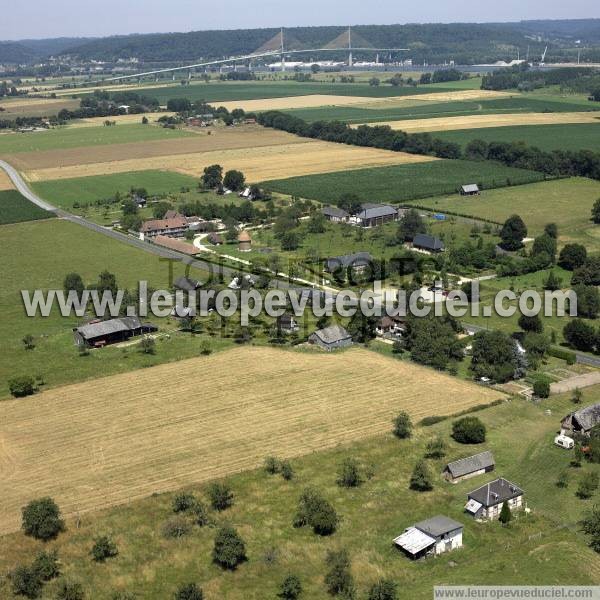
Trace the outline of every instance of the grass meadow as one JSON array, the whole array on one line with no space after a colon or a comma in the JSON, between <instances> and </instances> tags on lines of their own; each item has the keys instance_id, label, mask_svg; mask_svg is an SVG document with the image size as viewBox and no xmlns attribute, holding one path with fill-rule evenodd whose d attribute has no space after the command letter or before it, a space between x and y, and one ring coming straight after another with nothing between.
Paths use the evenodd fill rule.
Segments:
<instances>
[{"instance_id":1,"label":"grass meadow","mask_svg":"<svg viewBox=\"0 0 600 600\"><path fill-rule=\"evenodd\" d=\"M355 170L350 173L339 172L290 178L265 182L263 186L273 191L329 203L336 203L342 194L351 193L358 195L361 200L367 202L403 202L414 199L453 193L464 183L478 183L484 188L489 188L528 183L542 180L544 176L537 172L507 167L489 162L477 163L459 160L438 160L432 162Z\"/></svg>"},{"instance_id":2,"label":"grass meadow","mask_svg":"<svg viewBox=\"0 0 600 600\"><path fill-rule=\"evenodd\" d=\"M21 290L50 289L62 289L64 277L71 272L79 273L86 284L96 283L99 273L106 269L116 275L119 286L134 289L139 280L146 279L152 289L169 289L169 271L171 264L174 277L184 274L185 266L180 263L169 263L154 256L69 222L54 219L50 220L3 226L0 237L0 255L12 258L3 265L3 283L0 293L0 305L3 317L0 323L0 353L4 359L0 362L0 399L9 396L7 381L13 376L27 375L38 377L48 387L145 367L198 354L200 341L190 340L190 335L178 332L176 322L170 319L157 319L162 334L171 334L158 340L155 355L145 355L132 348L127 351L113 347L91 352L89 356L79 356L71 330L82 322L75 316L63 319L56 310L47 317L27 318L21 298ZM21 339L28 334L34 335L36 346L34 350L25 350ZM191 276L202 280L204 272L192 270ZM222 343L217 338L212 343L217 350Z\"/></svg>"},{"instance_id":3,"label":"grass meadow","mask_svg":"<svg viewBox=\"0 0 600 600\"><path fill-rule=\"evenodd\" d=\"M524 142L531 146L536 146L546 151L557 150L591 150L600 153L600 116L597 124L568 124L546 125L531 125L482 128L435 132L435 136L448 141L457 143L464 147L473 139L479 139L488 142Z\"/></svg>"},{"instance_id":4,"label":"grass meadow","mask_svg":"<svg viewBox=\"0 0 600 600\"><path fill-rule=\"evenodd\" d=\"M478 196L462 196L456 195L420 200L414 204L442 213L446 211L502 222L512 214L519 214L527 224L529 235L536 235L542 232L545 225L549 222L557 222L561 243L585 240L587 247L596 245L599 250L600 228L591 222L591 209L595 200L600 198L600 182L585 178L568 178L499 189L485 190ZM476 167L479 163L471 163Z\"/></svg>"},{"instance_id":5,"label":"grass meadow","mask_svg":"<svg viewBox=\"0 0 600 600\"><path fill-rule=\"evenodd\" d=\"M179 540L166 540L161 533L162 524L173 515L171 507L174 493L161 494L101 512L85 514L67 522L67 531L44 547L58 551L65 579L81 582L90 598L109 600L115 591L131 591L144 598L169 598L180 584L194 581L203 588L206 600L259 600L276 597L280 583L290 572L300 577L306 598L321 600L329 599L323 579L327 569L324 563L327 550L347 549L360 598L365 597L368 586L381 577L389 577L418 600L431 598L432 584L575 585L595 584L600 577L600 557L590 549L576 522L599 499L580 500L574 495L578 481L586 471L599 471L598 465L585 465L580 469L569 468L570 453L553 446L552 441L562 416L573 408L567 397L554 397L537 405L519 398L476 413L488 428L488 441L480 446L462 446L450 439L451 420L416 430L411 440L398 440L388 433L291 460L296 476L290 482L259 469L232 476L226 480L234 492L234 506L223 513L210 513L210 526L196 528ZM464 524L464 548L439 557L412 562L394 547L391 540L414 522L442 513ZM496 476L504 476L524 489L529 515L520 512L507 528L496 523L476 523L463 512L467 493ZM337 532L322 539L307 529L294 529L292 523L299 495L308 486L316 487L333 504L341 519ZM226 523L235 526L246 543L248 560L232 572L224 572L210 561L216 526ZM494 451L497 472L452 485L443 481L439 475L445 462L488 449ZM450 444L446 458L427 461L434 476L434 491L420 493L408 490L408 480L416 460L423 456L427 441L439 434ZM43 545L17 533L4 537L0 568L4 572L28 561ZM369 467L374 476L357 488L345 489L335 484L341 460L350 457ZM95 537L105 534L114 536L120 554L103 564L93 563L89 553ZM585 390L584 403L598 401L600 388ZM555 483L560 472L568 471L568 488L559 489ZM190 485L187 489L205 500L206 485ZM44 598L51 598L58 582L47 583ZM8 589L4 579L0 591Z\"/></svg>"},{"instance_id":6,"label":"grass meadow","mask_svg":"<svg viewBox=\"0 0 600 600\"><path fill-rule=\"evenodd\" d=\"M16 190L0 191L0 225L53 218L54 214L42 209L30 202Z\"/></svg>"},{"instance_id":7,"label":"grass meadow","mask_svg":"<svg viewBox=\"0 0 600 600\"><path fill-rule=\"evenodd\" d=\"M139 124L121 124L109 127L103 126L87 127L61 128L25 133L0 134L0 155L60 149L68 149L82 147L137 142L146 142L192 136L196 134L179 129L169 129L151 125L145 125Z\"/></svg>"}]
</instances>

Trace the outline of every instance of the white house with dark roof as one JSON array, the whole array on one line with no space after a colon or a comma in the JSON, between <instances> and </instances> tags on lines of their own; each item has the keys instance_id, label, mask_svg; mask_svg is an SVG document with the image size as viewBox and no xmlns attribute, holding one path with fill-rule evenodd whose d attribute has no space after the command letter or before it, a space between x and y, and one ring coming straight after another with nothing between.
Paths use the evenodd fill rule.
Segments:
<instances>
[{"instance_id":1,"label":"white house with dark roof","mask_svg":"<svg viewBox=\"0 0 600 600\"><path fill-rule=\"evenodd\" d=\"M503 478L499 478L484 485L468 494L468 500L464 510L476 519L481 520L496 520L499 516L503 503L506 502L512 511L521 509L523 506L523 501L524 491L516 485Z\"/></svg>"},{"instance_id":2,"label":"white house with dark roof","mask_svg":"<svg viewBox=\"0 0 600 600\"><path fill-rule=\"evenodd\" d=\"M453 483L479 475L493 471L495 467L495 461L491 451L486 451L481 453L454 461L447 464L443 472L443 476L449 481Z\"/></svg>"},{"instance_id":3,"label":"white house with dark roof","mask_svg":"<svg viewBox=\"0 0 600 600\"><path fill-rule=\"evenodd\" d=\"M352 337L344 328L338 325L333 325L316 331L310 335L308 339L309 343L314 344L328 351L350 346L353 342Z\"/></svg>"},{"instance_id":4,"label":"white house with dark roof","mask_svg":"<svg viewBox=\"0 0 600 600\"><path fill-rule=\"evenodd\" d=\"M400 548L411 558L415 559L430 555L436 555L462 547L463 524L442 515L438 515L429 519L420 522L406 529L404 533L394 539L393 543Z\"/></svg>"}]
</instances>

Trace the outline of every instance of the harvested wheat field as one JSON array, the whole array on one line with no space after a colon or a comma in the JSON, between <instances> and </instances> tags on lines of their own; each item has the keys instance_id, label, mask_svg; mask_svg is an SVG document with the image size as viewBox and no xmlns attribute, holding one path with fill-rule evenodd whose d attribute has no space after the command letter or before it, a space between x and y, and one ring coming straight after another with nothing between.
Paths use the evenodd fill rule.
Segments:
<instances>
[{"instance_id":1,"label":"harvested wheat field","mask_svg":"<svg viewBox=\"0 0 600 600\"><path fill-rule=\"evenodd\" d=\"M435 103L464 101L485 100L510 97L515 94L510 92L483 90L476 89L472 90L460 90L448 92L434 92L425 94L409 95L394 97L388 97L366 100L361 103L361 108L366 108L378 110L388 108L399 107L403 107L410 103L416 105L420 102Z\"/></svg>"},{"instance_id":2,"label":"harvested wheat field","mask_svg":"<svg viewBox=\"0 0 600 600\"><path fill-rule=\"evenodd\" d=\"M147 113L129 114L106 117L95 117L76 120L69 122L68 127L69 129L73 128L86 127L102 126L106 120L114 121L117 124L134 124L141 123L142 119L144 116L152 123L157 121L159 117L166 116L174 116L176 113L166 111L159 113Z\"/></svg>"},{"instance_id":3,"label":"harvested wheat field","mask_svg":"<svg viewBox=\"0 0 600 600\"><path fill-rule=\"evenodd\" d=\"M13 190L14 186L12 182L6 173L2 170L0 170L0 191Z\"/></svg>"},{"instance_id":4,"label":"harvested wheat field","mask_svg":"<svg viewBox=\"0 0 600 600\"><path fill-rule=\"evenodd\" d=\"M4 484L0 500L0 533L18 529L21 507L32 498L48 495L56 499L65 514L83 512L226 475L259 466L267 455L293 457L389 431L392 417L401 410L407 410L415 421L425 416L450 414L503 397L499 392L468 383L404 361L397 361L360 348L339 354L295 352L266 348L238 348L208 357L201 357L47 391L30 398L6 401L0 404L0 479ZM377 373L377 378L365 377L364 372ZM285 387L274 385L276 381L286 381Z\"/></svg>"},{"instance_id":5,"label":"harvested wheat field","mask_svg":"<svg viewBox=\"0 0 600 600\"><path fill-rule=\"evenodd\" d=\"M570 113L562 112L560 113L529 113L477 115L395 121L375 123L379 126L387 125L396 130L401 130L411 133L469 129L525 125L542 125L580 123L600 123L600 118L596 112L576 112Z\"/></svg>"},{"instance_id":6,"label":"harvested wheat field","mask_svg":"<svg viewBox=\"0 0 600 600\"><path fill-rule=\"evenodd\" d=\"M294 143L287 144L173 155L92 163L87 163L84 157L74 165L25 170L23 174L30 181L43 181L144 170L167 170L197 177L207 165L221 164L225 170L238 169L244 173L248 181L255 182L321 173L400 164L428 162L436 159L432 157L324 142L293 137ZM22 154L12 156L11 163L23 169ZM127 144L109 147L115 150Z\"/></svg>"},{"instance_id":7,"label":"harvested wheat field","mask_svg":"<svg viewBox=\"0 0 600 600\"><path fill-rule=\"evenodd\" d=\"M248 100L244 100L224 102L218 102L219 106L225 106L228 110L232 110L236 108L243 108L246 112L250 112L272 110L281 110L301 108L310 108L328 106L345 106L359 104L365 104L369 99L364 96L350 96L318 94L309 95ZM395 101L400 98L394 98Z\"/></svg>"}]
</instances>

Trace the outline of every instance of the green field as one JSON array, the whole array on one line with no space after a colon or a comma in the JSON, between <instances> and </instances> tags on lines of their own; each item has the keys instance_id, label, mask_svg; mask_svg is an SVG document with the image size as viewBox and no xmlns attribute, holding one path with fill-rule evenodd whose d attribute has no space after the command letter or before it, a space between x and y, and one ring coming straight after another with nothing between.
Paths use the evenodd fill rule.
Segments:
<instances>
[{"instance_id":1,"label":"green field","mask_svg":"<svg viewBox=\"0 0 600 600\"><path fill-rule=\"evenodd\" d=\"M457 143L462 146L466 146L472 139L479 139L488 142L524 142L531 146L536 146L545 151L558 150L568 150L575 151L585 149L600 152L600 116L597 124L568 124L546 125L532 125L483 128L436 132L435 136L448 141Z\"/></svg>"},{"instance_id":2,"label":"green field","mask_svg":"<svg viewBox=\"0 0 600 600\"><path fill-rule=\"evenodd\" d=\"M336 106L288 110L284 111L310 122L321 120L339 120L352 124L441 117L511 113L575 112L600 110L591 103L577 102L573 100L567 101L553 97L543 98L532 98L523 96L475 101L458 101L444 102L422 101L407 101L406 106L399 106L382 109Z\"/></svg>"},{"instance_id":3,"label":"green field","mask_svg":"<svg viewBox=\"0 0 600 600\"><path fill-rule=\"evenodd\" d=\"M249 82L214 82L206 83L202 82L194 83L188 86L175 85L161 88L143 90L143 93L159 100L161 104L165 104L171 98L187 98L193 101L198 100L203 100L214 103L229 101L298 96L316 94L373 97L388 97L421 94L434 92L451 91L453 87L442 87L420 86L415 88L411 87L395 87L388 85L372 86L363 83L349 84L322 82L266 81L262 82L253 81ZM132 85L131 91L137 91Z\"/></svg>"},{"instance_id":4,"label":"green field","mask_svg":"<svg viewBox=\"0 0 600 600\"><path fill-rule=\"evenodd\" d=\"M100 126L62 128L25 133L13 133L0 135L0 155L24 152L32 152L57 149L66 149L99 145L108 145L133 142L145 142L191 136L195 134L178 129L169 129L151 125L145 125L139 124L119 124L110 127Z\"/></svg>"},{"instance_id":5,"label":"green field","mask_svg":"<svg viewBox=\"0 0 600 600\"><path fill-rule=\"evenodd\" d=\"M264 187L273 191L331 203L337 202L341 195L347 193L357 194L361 200L369 202L401 202L413 199L452 193L465 183L478 183L487 188L505 186L509 182L514 185L543 180L542 174L531 171L507 167L489 162L476 163L458 160L440 160L431 162L355 170L349 173L341 172L304 176L265 182Z\"/></svg>"},{"instance_id":6,"label":"green field","mask_svg":"<svg viewBox=\"0 0 600 600\"><path fill-rule=\"evenodd\" d=\"M183 188L196 188L199 181L192 177L173 172L148 170L78 178L32 183L31 187L42 197L56 206L69 209L77 202L79 205L113 197L117 191L124 195L132 188L146 188L150 196L178 192Z\"/></svg>"},{"instance_id":7,"label":"green field","mask_svg":"<svg viewBox=\"0 0 600 600\"><path fill-rule=\"evenodd\" d=\"M78 272L87 285L97 281L99 273L106 269L116 275L118 285L134 290L139 280L146 279L151 289L169 289L169 263L155 256L69 222L55 219L48 221L42 221L3 226L0 237L0 255L11 259L4 262L0 302L3 317L0 321L0 353L4 359L0 362L0 399L8 395L7 379L19 375L41 376L46 385L52 386L134 369L197 355L199 340L177 331L177 323L169 319L150 319L160 326L162 332L171 332L171 337L158 339L156 355L144 355L134 349L127 351L113 347L91 352L89 356L79 357L72 335L72 328L82 322L75 316L62 318L56 310L48 317L29 318L25 313L20 294L21 290L37 290L62 289L65 275L70 272ZM21 339L28 334L34 335L36 345L35 350L26 350ZM185 266L176 262L172 268L175 277L183 274ZM193 270L191 276L201 279L207 276L204 272ZM215 349L227 342L216 338L212 343Z\"/></svg>"},{"instance_id":8,"label":"green field","mask_svg":"<svg viewBox=\"0 0 600 600\"><path fill-rule=\"evenodd\" d=\"M102 512L81 515L77 525L69 520L66 532L45 547L57 550L65 579L81 582L89 598L109 600L115 591L130 591L142 598L170 598L180 584L194 581L204 589L206 599L257 600L276 598L279 584L290 572L300 577L304 590L303 597L318 600L329 599L323 579L327 569L324 563L327 550L345 548L350 556L359 598L365 598L368 586L381 577L390 578L417 600L431 599L433 584L464 585L581 585L597 583L600 577L600 557L589 548L576 523L599 500L599 495L582 502L574 494L583 472L599 470L598 465L584 465L580 470L567 467L572 454L551 444L561 417L573 408L567 397L556 397L537 405L520 398L476 413L488 428L488 441L481 446L461 446L449 438L451 421L416 430L412 440L397 440L390 434L292 460L295 477L289 482L260 470L233 475L228 481L235 495L235 506L222 513L210 513L212 525L197 528L179 540L167 540L160 535L163 523L173 515L171 505L174 494L162 494ZM464 548L441 557L412 562L393 546L392 539L413 523L439 513L464 523ZM463 512L467 492L500 475L522 487L530 514L520 513L507 528L495 523L476 523ZM333 505L342 519L338 530L330 537L320 538L306 528L295 529L292 524L298 498L307 485L316 487ZM211 553L217 525L231 523L245 540L248 560L232 572L224 572L211 562ZM497 471L452 485L443 481L439 475L445 463L487 449L494 451ZM408 480L415 461L423 455L427 441L439 433L450 444L446 459L427 461L434 476L434 490L423 494L408 490ZM29 561L42 544L17 533L3 538L0 571L4 572ZM335 484L340 462L349 456L370 467L375 475L358 488L344 489ZM107 533L114 537L120 554L101 565L89 559L94 538ZM569 487L560 490L554 482L563 470L569 473ZM600 398L598 387L585 390L584 402L588 404ZM53 598L57 581L48 583L44 597ZM197 486L189 489L205 499L206 486ZM0 590L6 593L8 582L3 580Z\"/></svg>"},{"instance_id":9,"label":"green field","mask_svg":"<svg viewBox=\"0 0 600 600\"><path fill-rule=\"evenodd\" d=\"M446 211L501 222L514 213L521 215L529 229L529 234L536 235L542 232L545 225L551 221L558 224L561 243L584 240L586 246L600 243L600 227L592 225L590 218L590 212L594 201L600 197L600 182L584 178L569 178L494 190L484 190L480 196L463 196L456 195L419 201L414 204L442 213Z\"/></svg>"},{"instance_id":10,"label":"green field","mask_svg":"<svg viewBox=\"0 0 600 600\"><path fill-rule=\"evenodd\" d=\"M6 191L0 191L0 225L52 218L54 214L48 211L42 209L30 202L16 190L8 190Z\"/></svg>"}]
</instances>

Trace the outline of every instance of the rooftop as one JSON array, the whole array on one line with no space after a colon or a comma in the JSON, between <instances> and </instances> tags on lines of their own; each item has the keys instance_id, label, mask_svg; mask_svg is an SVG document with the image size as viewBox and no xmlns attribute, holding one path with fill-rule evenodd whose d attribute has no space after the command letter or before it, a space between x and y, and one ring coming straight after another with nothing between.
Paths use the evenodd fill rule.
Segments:
<instances>
[{"instance_id":1,"label":"rooftop","mask_svg":"<svg viewBox=\"0 0 600 600\"><path fill-rule=\"evenodd\" d=\"M423 248L431 250L443 250L445 247L443 241L436 237L426 234L416 234L413 240L413 245Z\"/></svg>"},{"instance_id":2,"label":"rooftop","mask_svg":"<svg viewBox=\"0 0 600 600\"><path fill-rule=\"evenodd\" d=\"M342 340L351 338L350 334L342 327L338 325L331 325L331 326L315 331L314 334L320 338L323 342L329 344L337 342Z\"/></svg>"},{"instance_id":3,"label":"rooftop","mask_svg":"<svg viewBox=\"0 0 600 600\"><path fill-rule=\"evenodd\" d=\"M571 417L575 418L581 427L586 431L592 429L596 424L600 423L600 402L586 407L572 413L565 418Z\"/></svg>"},{"instance_id":4,"label":"rooftop","mask_svg":"<svg viewBox=\"0 0 600 600\"><path fill-rule=\"evenodd\" d=\"M327 259L326 266L329 271L334 270L339 268L358 267L368 266L371 262L372 258L369 252L360 252L353 254L339 256Z\"/></svg>"},{"instance_id":5,"label":"rooftop","mask_svg":"<svg viewBox=\"0 0 600 600\"><path fill-rule=\"evenodd\" d=\"M376 204L363 204L362 209L356 216L357 218L362 219L369 219L391 215L396 215L398 212L396 208L392 206L388 205Z\"/></svg>"},{"instance_id":6,"label":"rooftop","mask_svg":"<svg viewBox=\"0 0 600 600\"><path fill-rule=\"evenodd\" d=\"M432 546L436 541L434 538L421 531L415 527L412 527L407 529L404 533L393 540L394 543L413 555L418 553Z\"/></svg>"},{"instance_id":7,"label":"rooftop","mask_svg":"<svg viewBox=\"0 0 600 600\"><path fill-rule=\"evenodd\" d=\"M487 451L452 462L447 464L447 468L453 477L460 477L489 467L495 465L495 461L491 451Z\"/></svg>"},{"instance_id":8,"label":"rooftop","mask_svg":"<svg viewBox=\"0 0 600 600\"><path fill-rule=\"evenodd\" d=\"M468 494L468 498L476 501L486 507L493 506L502 503L507 500L512 499L524 494L524 491L514 484L503 478L499 478L480 487Z\"/></svg>"},{"instance_id":9,"label":"rooftop","mask_svg":"<svg viewBox=\"0 0 600 600\"><path fill-rule=\"evenodd\" d=\"M455 530L464 528L462 524L447 517L442 515L438 515L415 524L414 527L432 537L438 537Z\"/></svg>"}]
</instances>

